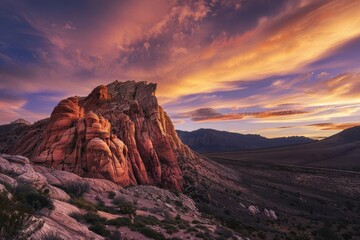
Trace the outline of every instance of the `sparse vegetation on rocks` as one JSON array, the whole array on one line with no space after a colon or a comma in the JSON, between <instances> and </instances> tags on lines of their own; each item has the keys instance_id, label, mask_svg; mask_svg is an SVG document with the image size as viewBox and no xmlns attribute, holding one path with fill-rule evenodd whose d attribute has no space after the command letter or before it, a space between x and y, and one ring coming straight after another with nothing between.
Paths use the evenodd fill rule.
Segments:
<instances>
[{"instance_id":1,"label":"sparse vegetation on rocks","mask_svg":"<svg viewBox=\"0 0 360 240\"><path fill-rule=\"evenodd\" d=\"M19 202L14 199L10 200L8 196L8 192L2 191L0 194L0 240L22 239L26 239L24 235L23 230L27 228L31 223L31 219L32 217L27 206L25 206L20 202Z\"/></svg>"},{"instance_id":2,"label":"sparse vegetation on rocks","mask_svg":"<svg viewBox=\"0 0 360 240\"><path fill-rule=\"evenodd\" d=\"M51 231L51 232L46 233L43 235L41 240L64 240L58 232Z\"/></svg>"},{"instance_id":3,"label":"sparse vegetation on rocks","mask_svg":"<svg viewBox=\"0 0 360 240\"><path fill-rule=\"evenodd\" d=\"M113 191L109 191L108 194L108 198L110 199L114 199L114 198L116 195L117 194Z\"/></svg>"},{"instance_id":4,"label":"sparse vegetation on rocks","mask_svg":"<svg viewBox=\"0 0 360 240\"><path fill-rule=\"evenodd\" d=\"M90 186L88 182L82 181L70 181L63 184L58 186L63 189L65 191L70 195L74 197L82 197L84 193L86 193L90 191Z\"/></svg>"},{"instance_id":5,"label":"sparse vegetation on rocks","mask_svg":"<svg viewBox=\"0 0 360 240\"><path fill-rule=\"evenodd\" d=\"M119 198L115 198L113 201L114 204L118 206L120 214L134 214L136 212L136 208L133 203L123 200L125 199Z\"/></svg>"}]
</instances>

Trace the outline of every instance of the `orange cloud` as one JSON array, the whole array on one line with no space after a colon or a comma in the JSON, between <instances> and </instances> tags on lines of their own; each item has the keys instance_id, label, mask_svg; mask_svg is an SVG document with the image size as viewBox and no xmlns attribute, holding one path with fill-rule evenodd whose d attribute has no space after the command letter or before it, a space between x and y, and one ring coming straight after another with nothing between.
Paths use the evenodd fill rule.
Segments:
<instances>
[{"instance_id":1,"label":"orange cloud","mask_svg":"<svg viewBox=\"0 0 360 240\"><path fill-rule=\"evenodd\" d=\"M276 119L294 115L299 115L309 113L308 111L300 110L288 110L266 111L257 112L239 113L235 113L223 114L218 112L212 108L201 108L196 110L184 113L177 114L173 116L175 119L182 118L189 118L196 122L204 122L219 121L236 120L240 120L246 118L267 118Z\"/></svg>"},{"instance_id":2,"label":"orange cloud","mask_svg":"<svg viewBox=\"0 0 360 240\"><path fill-rule=\"evenodd\" d=\"M317 123L319 124L314 124L308 125L306 126L317 128L321 130L342 130L353 127L358 126L360 126L360 123Z\"/></svg>"},{"instance_id":3,"label":"orange cloud","mask_svg":"<svg viewBox=\"0 0 360 240\"><path fill-rule=\"evenodd\" d=\"M260 20L256 28L240 36L229 38L225 36L218 39L198 52L193 52L198 57L189 56L181 74L177 79L185 87L179 88L175 84L169 92L167 86L165 91L159 91L163 95L179 95L200 92L207 92L217 89L226 89L226 82L243 79L257 79L276 74L285 74L298 71L307 64L320 58L341 44L360 36L360 16L358 12L360 8L360 1L332 1L312 2L300 8L290 8L280 16Z\"/></svg>"}]
</instances>

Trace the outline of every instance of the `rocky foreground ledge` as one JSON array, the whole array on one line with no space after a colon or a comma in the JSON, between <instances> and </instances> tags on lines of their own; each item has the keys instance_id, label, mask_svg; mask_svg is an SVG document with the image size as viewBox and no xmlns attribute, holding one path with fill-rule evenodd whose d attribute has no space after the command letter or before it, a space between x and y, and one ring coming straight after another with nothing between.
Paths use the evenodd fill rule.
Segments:
<instances>
[{"instance_id":1,"label":"rocky foreground ledge","mask_svg":"<svg viewBox=\"0 0 360 240\"><path fill-rule=\"evenodd\" d=\"M231 237L238 239L243 239L230 230L220 226L211 220L203 217L197 209L192 199L180 193L158 188L154 186L136 186L124 188L106 179L83 178L71 173L42 166L33 165L26 157L0 154L0 179L1 205L7 204L7 206L1 206L1 217L8 216L6 229L1 229L3 239L72 239L200 239L208 238L213 239L223 236Z\"/></svg>"}]
</instances>

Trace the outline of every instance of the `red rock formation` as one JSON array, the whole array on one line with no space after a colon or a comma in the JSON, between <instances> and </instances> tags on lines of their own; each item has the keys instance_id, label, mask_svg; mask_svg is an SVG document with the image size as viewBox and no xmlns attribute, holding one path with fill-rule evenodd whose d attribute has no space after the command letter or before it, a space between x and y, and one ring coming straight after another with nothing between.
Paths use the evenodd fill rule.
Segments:
<instances>
[{"instance_id":1,"label":"red rock formation","mask_svg":"<svg viewBox=\"0 0 360 240\"><path fill-rule=\"evenodd\" d=\"M130 184L152 184L182 190L182 175L178 163L179 152L185 151L185 147L178 138L170 119L158 104L155 96L156 84L130 81L121 83L116 81L106 86L100 86L96 88L86 97L71 97L61 101L52 113L42 137L23 139L16 145L21 146L36 142L32 149L17 148L12 153L27 155L33 162L59 169L72 172L82 176L109 179L121 185L126 186ZM183 154L192 154L190 151Z\"/></svg>"}]
</instances>

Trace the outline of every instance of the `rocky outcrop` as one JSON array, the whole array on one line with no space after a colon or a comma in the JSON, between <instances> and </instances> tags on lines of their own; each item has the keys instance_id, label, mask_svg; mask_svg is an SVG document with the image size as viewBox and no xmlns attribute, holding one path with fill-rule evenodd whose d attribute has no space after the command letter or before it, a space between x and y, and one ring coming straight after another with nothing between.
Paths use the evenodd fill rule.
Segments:
<instances>
[{"instance_id":1,"label":"rocky outcrop","mask_svg":"<svg viewBox=\"0 0 360 240\"><path fill-rule=\"evenodd\" d=\"M184 194L163 189L153 186L136 186L123 188L109 180L103 179L84 178L72 173L36 165L32 163L25 157L0 154L0 192L5 191L9 200L14 198L19 203L16 189L23 189L30 184L39 195L48 196L54 207L49 208L45 207L27 213L31 218L31 223L18 225L21 235L26 235L26 239L34 240L41 239L50 239L45 236L56 236L64 240L99 239L149 239L144 236L144 229L148 232L155 232L164 239L192 239L195 231L200 234L206 234L209 239L217 239L225 231L234 239L243 239L236 233L223 227L219 223L205 217L200 213L193 200ZM73 198L69 199L69 195L58 187L66 189L69 183L88 182L91 187L80 197L69 192ZM135 214L124 213L119 209L124 204L134 210ZM141 229L137 227L139 219L143 221ZM1 214L8 213L7 209L1 208ZM102 218L100 222L94 222L98 216ZM120 221L124 221L125 225L117 226ZM169 226L177 231L169 231ZM163 219L170 223L164 225ZM104 231L98 231L100 225ZM112 218L113 222L106 222ZM111 198L109 193L114 194Z\"/></svg>"},{"instance_id":2,"label":"rocky outcrop","mask_svg":"<svg viewBox=\"0 0 360 240\"><path fill-rule=\"evenodd\" d=\"M27 133L16 142L15 147L9 146L6 152L24 155L30 158L32 162L56 169L67 171L86 177L108 179L122 186L142 184L151 184L176 189L181 191L183 183L182 176L178 163L179 156L183 157L191 153L183 145L178 138L170 119L159 105L155 96L156 84L130 81L126 82L116 81L108 85L96 87L87 97L71 97L60 102L53 111L50 118L40 123L36 123L29 127ZM33 126L37 124L39 128Z\"/></svg>"}]
</instances>

